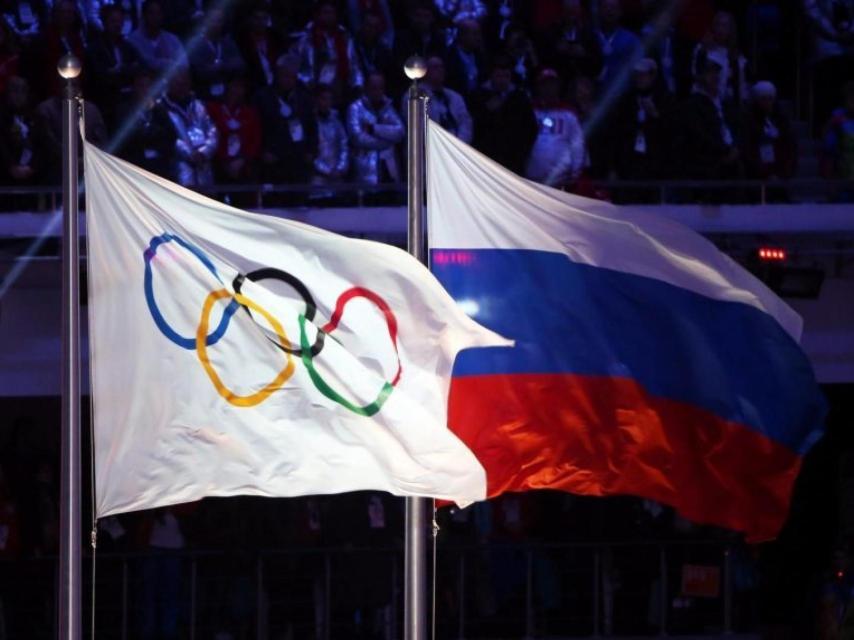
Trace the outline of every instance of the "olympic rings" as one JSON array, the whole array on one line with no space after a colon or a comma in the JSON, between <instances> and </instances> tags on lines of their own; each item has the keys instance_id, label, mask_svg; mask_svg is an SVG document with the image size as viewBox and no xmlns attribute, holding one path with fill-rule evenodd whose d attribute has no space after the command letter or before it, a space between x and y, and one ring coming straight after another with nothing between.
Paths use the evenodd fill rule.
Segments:
<instances>
[{"instance_id":1,"label":"olympic rings","mask_svg":"<svg viewBox=\"0 0 854 640\"><path fill-rule=\"evenodd\" d=\"M244 275L239 273L232 282L234 294L223 288L213 291L205 299L195 338L187 338L178 334L164 319L154 298L151 262L160 245L173 241L189 251L222 283L215 266L201 250L174 234L164 233L159 236L153 237L143 255L145 264L144 291L147 304L155 324L164 336L181 348L195 351L206 373L220 396L233 405L240 407L251 407L261 403L282 386L296 372L292 356L298 356L306 368L314 385L321 394L354 413L364 416L372 416L379 412L401 378L402 368L397 342L398 328L395 315L383 298L369 289L362 287L353 287L340 294L329 322L318 328L313 345L309 341L305 323L313 321L317 308L311 293L303 282L288 272L273 268L262 268ZM366 298L383 314L397 359L397 370L391 382L385 381L376 398L362 407L348 400L330 386L316 369L314 360L323 350L326 335L337 329L343 315L346 304L354 298ZM210 362L207 349L223 337L233 315L241 306L251 318L253 310L263 317L273 329L279 339L270 342L285 353L286 363L271 382L258 391L242 397L226 387ZM305 312L298 315L300 334L299 348L293 347L280 323L265 309L241 293L241 289L246 279L253 281L273 279L286 283L300 295L305 303ZM215 330L209 333L210 316L216 301L231 297Z\"/></svg>"},{"instance_id":2,"label":"olympic rings","mask_svg":"<svg viewBox=\"0 0 854 640\"><path fill-rule=\"evenodd\" d=\"M215 267L205 254L199 249L179 237L168 233L164 233L151 239L149 246L144 253L145 270L144 277L144 291L147 304L156 325L163 335L178 346L188 350L194 350L196 346L196 339L184 337L175 332L162 315L154 297L151 262L160 246L171 241L175 242L189 251L222 283ZM226 308L217 327L205 340L207 347L215 344L224 334L228 327L232 315L238 310L239 306L233 299Z\"/></svg>"},{"instance_id":3,"label":"olympic rings","mask_svg":"<svg viewBox=\"0 0 854 640\"><path fill-rule=\"evenodd\" d=\"M266 279L274 279L284 282L292 287L302 298L306 307L304 316L308 321L312 321L316 313L316 305L307 287L297 278L291 274L275 268L263 268L244 275L240 274L233 279L233 288L236 293L241 293L242 284L246 279L255 282ZM314 344L310 346L311 356L317 356L324 346L325 332L318 331ZM275 345L287 353L300 357L303 349L292 349L282 346L278 342L270 340ZM243 307L251 317L249 307Z\"/></svg>"},{"instance_id":4,"label":"olympic rings","mask_svg":"<svg viewBox=\"0 0 854 640\"><path fill-rule=\"evenodd\" d=\"M277 375L274 380L255 393L247 396L239 396L225 386L211 364L207 352L206 338L211 310L216 301L233 295L225 289L220 289L209 294L204 303L196 338L196 351L202 365L219 394L231 404L241 407L249 407L259 404L268 398L273 392L279 388L293 375L295 368L290 353L286 353L286 365ZM240 305L254 310L263 316L273 328L279 339L281 346L287 349L291 345L280 323L270 314L256 303L239 293L234 293L233 297Z\"/></svg>"}]
</instances>

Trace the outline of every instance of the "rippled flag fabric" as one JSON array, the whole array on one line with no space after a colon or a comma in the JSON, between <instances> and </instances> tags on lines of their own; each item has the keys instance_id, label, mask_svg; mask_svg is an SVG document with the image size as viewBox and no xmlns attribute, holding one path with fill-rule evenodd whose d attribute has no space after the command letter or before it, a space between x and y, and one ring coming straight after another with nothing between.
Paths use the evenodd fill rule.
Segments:
<instances>
[{"instance_id":1,"label":"rippled flag fabric","mask_svg":"<svg viewBox=\"0 0 854 640\"><path fill-rule=\"evenodd\" d=\"M447 394L454 357L463 348L508 343L464 315L427 269L403 251L378 243L349 239L302 224L236 210L147 173L86 144L85 163L90 335L94 411L97 512L99 516L196 500L205 496L250 495L287 496L368 489L470 502L485 497L485 474L475 455L446 427Z\"/></svg>"},{"instance_id":2,"label":"rippled flag fabric","mask_svg":"<svg viewBox=\"0 0 854 640\"><path fill-rule=\"evenodd\" d=\"M760 282L698 234L664 218L565 193L517 177L430 122L428 141L428 202L431 269L471 318L515 341L514 348L464 351L455 363L448 420L486 468L489 495L536 488L559 489L585 495L636 495L670 505L689 519L742 531L755 541L775 537L786 517L792 488L804 454L820 435L825 406L809 362L798 345L802 319Z\"/></svg>"}]
</instances>

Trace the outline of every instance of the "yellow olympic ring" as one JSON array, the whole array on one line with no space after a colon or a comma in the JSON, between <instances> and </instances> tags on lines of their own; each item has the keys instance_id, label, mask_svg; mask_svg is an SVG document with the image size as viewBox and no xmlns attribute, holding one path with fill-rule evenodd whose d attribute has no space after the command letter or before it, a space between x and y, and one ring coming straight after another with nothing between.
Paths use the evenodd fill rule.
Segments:
<instances>
[{"instance_id":1,"label":"yellow olympic ring","mask_svg":"<svg viewBox=\"0 0 854 640\"><path fill-rule=\"evenodd\" d=\"M287 364L277 375L274 380L255 393L247 396L239 396L225 386L211 364L207 352L207 339L211 311L216 301L228 297L232 297L240 304L262 315L274 330L278 337L280 344L286 349L290 349L291 345L280 323L269 313L253 301L238 293L231 293L225 289L220 289L209 294L204 303L200 320L196 335L196 352L208 376L220 395L230 403L239 407L250 407L261 403L280 387L293 375L295 368L291 355L286 351Z\"/></svg>"}]
</instances>

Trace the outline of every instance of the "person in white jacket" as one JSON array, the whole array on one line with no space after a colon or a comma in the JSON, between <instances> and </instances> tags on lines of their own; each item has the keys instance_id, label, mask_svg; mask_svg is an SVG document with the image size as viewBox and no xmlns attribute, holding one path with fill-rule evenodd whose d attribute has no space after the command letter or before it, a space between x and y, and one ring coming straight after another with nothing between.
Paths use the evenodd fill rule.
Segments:
<instances>
[{"instance_id":1,"label":"person in white jacket","mask_svg":"<svg viewBox=\"0 0 854 640\"><path fill-rule=\"evenodd\" d=\"M473 122L464 99L459 93L445 87L445 68L443 60L436 55L427 59L427 73L419 86L429 97L427 108L429 118L457 137L464 142L471 143L473 136ZM404 93L401 102L401 113L404 119L408 119L408 93Z\"/></svg>"},{"instance_id":2,"label":"person in white jacket","mask_svg":"<svg viewBox=\"0 0 854 640\"><path fill-rule=\"evenodd\" d=\"M189 69L185 67L179 69L171 78L168 89L163 101L176 132L175 155L175 172L178 183L186 187L195 188L206 187L213 184L212 159L217 149L219 139L218 131L203 102L193 96Z\"/></svg>"},{"instance_id":3,"label":"person in white jacket","mask_svg":"<svg viewBox=\"0 0 854 640\"><path fill-rule=\"evenodd\" d=\"M405 177L398 164L396 146L405 136L404 126L391 101L385 94L385 79L381 73L373 72L366 78L364 95L353 102L349 107L347 113L347 131L351 146L352 168L353 176L356 181L371 184L377 184L385 182L398 182Z\"/></svg>"},{"instance_id":4,"label":"person in white jacket","mask_svg":"<svg viewBox=\"0 0 854 640\"><path fill-rule=\"evenodd\" d=\"M536 89L536 98L534 102L534 109L538 127L538 133L529 157L525 174L529 179L558 188L569 188L579 177L583 168L585 155L585 145L583 131L576 116L567 104L560 101L560 79L556 71L546 68L539 74Z\"/></svg>"}]
</instances>

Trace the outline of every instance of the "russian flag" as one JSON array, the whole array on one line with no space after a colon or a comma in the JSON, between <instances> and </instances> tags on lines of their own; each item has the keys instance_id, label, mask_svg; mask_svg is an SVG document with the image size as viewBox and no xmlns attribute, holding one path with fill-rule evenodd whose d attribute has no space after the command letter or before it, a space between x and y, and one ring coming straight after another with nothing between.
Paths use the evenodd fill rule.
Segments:
<instances>
[{"instance_id":1,"label":"russian flag","mask_svg":"<svg viewBox=\"0 0 854 640\"><path fill-rule=\"evenodd\" d=\"M483 325L514 341L516 346L463 351L456 360L449 404L449 423L485 467L490 497L507 491L548 488L590 495L636 495L669 504L688 519L743 531L754 541L775 537L786 518L791 492L804 454L820 435L825 408L810 363L798 345L802 319L770 290L703 237L667 219L562 192L521 179L430 122L428 134L428 209L431 269L465 311Z\"/></svg>"}]
</instances>

